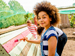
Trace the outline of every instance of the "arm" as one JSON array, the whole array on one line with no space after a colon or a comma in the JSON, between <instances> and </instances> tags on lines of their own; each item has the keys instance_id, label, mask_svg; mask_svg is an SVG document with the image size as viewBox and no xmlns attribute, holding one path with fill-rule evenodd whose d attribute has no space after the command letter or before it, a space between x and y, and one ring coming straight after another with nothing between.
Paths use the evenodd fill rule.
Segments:
<instances>
[{"instance_id":1,"label":"arm","mask_svg":"<svg viewBox=\"0 0 75 56\"><path fill-rule=\"evenodd\" d=\"M57 38L54 36L53 36L49 38L48 43L48 56L55 56L55 52L57 44Z\"/></svg>"},{"instance_id":2,"label":"arm","mask_svg":"<svg viewBox=\"0 0 75 56\"><path fill-rule=\"evenodd\" d=\"M31 43L40 44L40 39L36 40L28 40L28 38L26 36L25 39L26 41Z\"/></svg>"}]
</instances>

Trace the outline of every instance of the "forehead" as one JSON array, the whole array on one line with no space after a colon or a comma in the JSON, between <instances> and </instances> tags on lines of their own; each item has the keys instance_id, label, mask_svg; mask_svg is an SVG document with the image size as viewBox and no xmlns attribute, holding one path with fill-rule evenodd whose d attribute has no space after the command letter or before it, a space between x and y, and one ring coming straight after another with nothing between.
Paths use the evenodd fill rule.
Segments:
<instances>
[{"instance_id":1,"label":"forehead","mask_svg":"<svg viewBox=\"0 0 75 56\"><path fill-rule=\"evenodd\" d=\"M28 23L26 24L30 24L32 23Z\"/></svg>"},{"instance_id":2,"label":"forehead","mask_svg":"<svg viewBox=\"0 0 75 56\"><path fill-rule=\"evenodd\" d=\"M38 16L42 16L49 15L44 11L42 11L38 13Z\"/></svg>"},{"instance_id":3,"label":"forehead","mask_svg":"<svg viewBox=\"0 0 75 56\"><path fill-rule=\"evenodd\" d=\"M28 19L27 23L31 23L30 19L29 21Z\"/></svg>"}]
</instances>

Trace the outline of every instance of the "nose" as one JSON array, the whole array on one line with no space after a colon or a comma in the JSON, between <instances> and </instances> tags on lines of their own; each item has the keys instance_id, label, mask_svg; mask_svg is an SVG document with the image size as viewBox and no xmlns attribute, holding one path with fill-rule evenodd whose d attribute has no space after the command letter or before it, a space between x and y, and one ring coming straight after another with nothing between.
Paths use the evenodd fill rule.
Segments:
<instances>
[{"instance_id":1,"label":"nose","mask_svg":"<svg viewBox=\"0 0 75 56\"><path fill-rule=\"evenodd\" d=\"M40 21L41 22L44 20L41 18Z\"/></svg>"}]
</instances>

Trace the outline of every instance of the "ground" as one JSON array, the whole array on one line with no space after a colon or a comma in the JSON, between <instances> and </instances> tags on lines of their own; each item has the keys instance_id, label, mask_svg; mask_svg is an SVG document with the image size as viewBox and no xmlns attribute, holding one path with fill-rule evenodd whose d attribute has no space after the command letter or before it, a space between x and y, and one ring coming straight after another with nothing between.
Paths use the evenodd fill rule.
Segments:
<instances>
[{"instance_id":1,"label":"ground","mask_svg":"<svg viewBox=\"0 0 75 56\"><path fill-rule=\"evenodd\" d=\"M62 56L75 56L75 35L73 35L73 32L75 32L75 28L67 28L62 30L66 33L67 37L68 35L68 40L66 44L62 53Z\"/></svg>"},{"instance_id":2,"label":"ground","mask_svg":"<svg viewBox=\"0 0 75 56\"><path fill-rule=\"evenodd\" d=\"M62 53L62 56L75 56L75 41L73 40L68 40L66 44Z\"/></svg>"}]
</instances>

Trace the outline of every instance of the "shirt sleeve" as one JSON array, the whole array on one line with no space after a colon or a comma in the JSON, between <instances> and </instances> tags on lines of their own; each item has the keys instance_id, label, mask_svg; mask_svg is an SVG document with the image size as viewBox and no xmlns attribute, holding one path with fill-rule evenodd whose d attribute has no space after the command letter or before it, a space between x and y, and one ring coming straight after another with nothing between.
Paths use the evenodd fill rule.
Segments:
<instances>
[{"instance_id":1,"label":"shirt sleeve","mask_svg":"<svg viewBox=\"0 0 75 56\"><path fill-rule=\"evenodd\" d=\"M51 36L55 36L58 40L58 37L56 31L52 30L51 30L46 33L46 37L47 41Z\"/></svg>"}]
</instances>

